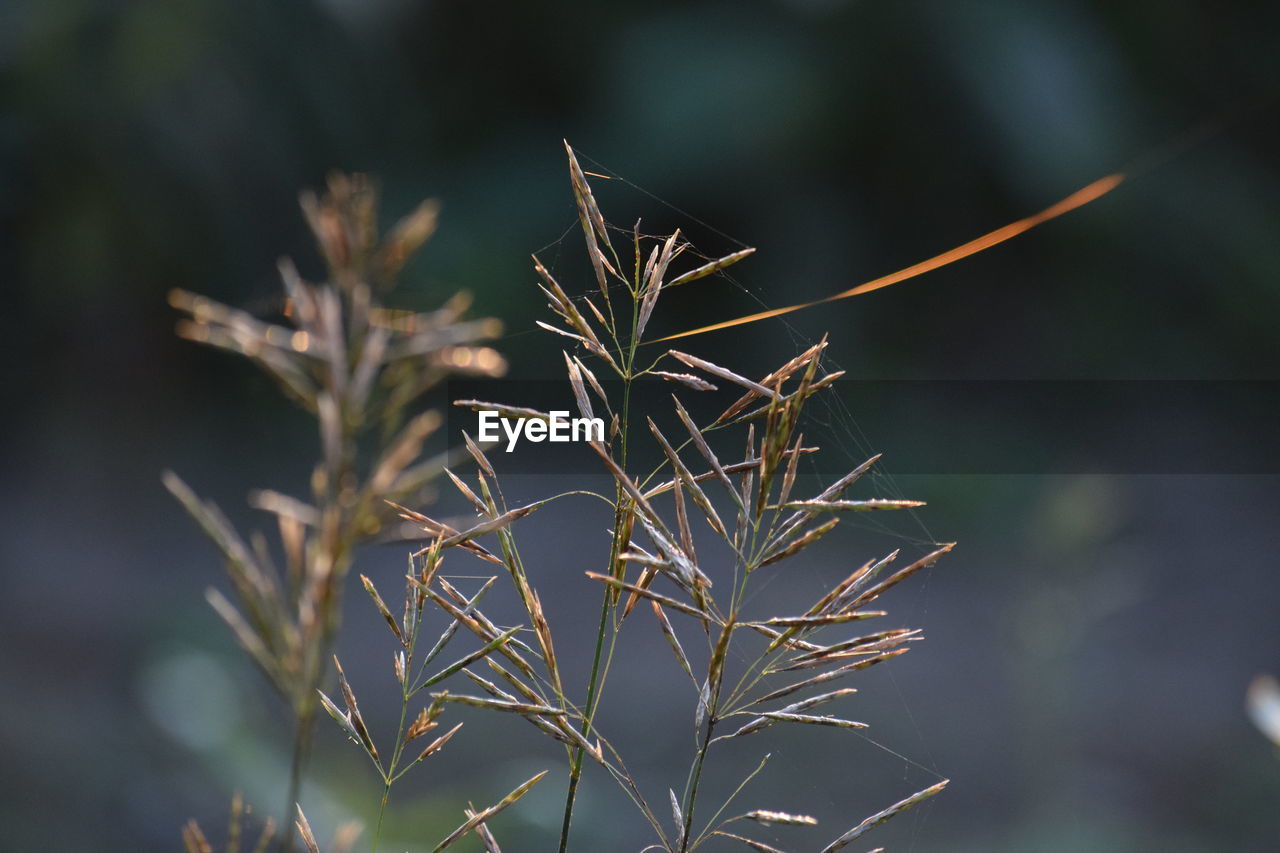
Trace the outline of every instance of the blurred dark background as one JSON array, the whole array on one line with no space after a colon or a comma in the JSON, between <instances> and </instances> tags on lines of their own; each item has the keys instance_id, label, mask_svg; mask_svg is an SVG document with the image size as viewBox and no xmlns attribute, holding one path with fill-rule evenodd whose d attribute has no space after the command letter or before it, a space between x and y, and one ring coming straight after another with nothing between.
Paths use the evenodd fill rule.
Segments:
<instances>
[{"instance_id":1,"label":"blurred dark background","mask_svg":"<svg viewBox=\"0 0 1280 853\"><path fill-rule=\"evenodd\" d=\"M558 377L560 342L527 331L544 312L528 264L534 250L581 289L581 269L561 139L628 181L595 182L606 215L656 232L681 225L707 255L758 246L752 260L672 301L657 323L671 331L838 292L1037 210L1096 178L1139 161L1140 173L1106 198L979 256L886 291L686 343L701 354L759 374L829 330L833 360L861 380L1280 380L1280 162L1280 5L1257 2L769 2L527 3L151 0L12 0L0 7L0 239L5 390L0 485L0 685L0 847L15 850L171 850L188 815L216 827L233 790L273 813L280 808L287 738L281 709L202 599L204 586L225 585L216 553L159 485L169 466L243 522L248 488L301 489L315 448L310 424L245 363L177 340L164 294L175 285L266 314L276 305L278 256L320 272L295 202L331 168L368 171L382 181L388 220L430 195L445 202L441 230L410 270L402 304L426 309L461 287L476 294L477 312L503 318L516 382ZM1150 463L1138 471L1073 469L1069 454L1047 470L939 470L888 455L876 486L930 501L920 519L858 529L810 556L796 571L816 587L869 555L922 539L960 540L956 553L887 602L895 619L925 629L929 642L863 681L854 712L885 750L859 739L778 739L769 776L741 805L817 813L821 832L774 836L805 850L941 775L954 780L948 793L870 837L897 851L1269 851L1280 849L1280 758L1243 715L1243 690L1256 672L1280 670L1278 472ZM561 755L522 726L477 715L438 763L406 782L392 813L387 848L419 846L459 819L464 800L489 801L545 765L556 771L495 828L508 850L547 850L562 795ZM645 662L614 678L611 728L640 752L654 802L683 783L691 703L647 622L628 641ZM581 579L587 555L560 556L566 537L596 537L607 521L567 506L528 520L528 541L570 664L582 666L597 590ZM376 783L360 755L324 728L306 797L324 836L343 817L372 817ZM388 726L389 646L370 607L351 596L342 650L369 714ZM612 783L595 775L579 811L580 850L638 849L645 842ZM854 391L828 420L837 467L893 442L893 424L860 411ZM1239 430L1196 398L1161 421L1212 448L1225 442L1274 447L1274 420ZM1036 445L1015 419L988 417L960 401L910 429L981 426L991 447ZM405 549L385 546L366 553L361 570L394 579ZM551 476L524 476L509 491L529 498L564 485ZM801 583L767 590L800 607ZM760 757L754 744L739 753L746 770Z\"/></svg>"}]
</instances>

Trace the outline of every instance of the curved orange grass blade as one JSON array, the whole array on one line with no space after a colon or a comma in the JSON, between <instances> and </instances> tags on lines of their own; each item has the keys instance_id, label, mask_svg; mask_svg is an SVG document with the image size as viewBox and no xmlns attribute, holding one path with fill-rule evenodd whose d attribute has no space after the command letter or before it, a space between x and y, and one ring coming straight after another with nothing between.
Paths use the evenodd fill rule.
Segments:
<instances>
[{"instance_id":1,"label":"curved orange grass blade","mask_svg":"<svg viewBox=\"0 0 1280 853\"><path fill-rule=\"evenodd\" d=\"M742 325L775 317L823 304L863 294L905 281L983 251L1019 235L1039 225L1092 202L1113 190L1126 179L1125 173L1114 173L1093 182L1037 213L1016 221L920 262L886 275L873 279L831 296L817 300L765 311L682 332L648 342L655 343L683 338Z\"/></svg>"}]
</instances>

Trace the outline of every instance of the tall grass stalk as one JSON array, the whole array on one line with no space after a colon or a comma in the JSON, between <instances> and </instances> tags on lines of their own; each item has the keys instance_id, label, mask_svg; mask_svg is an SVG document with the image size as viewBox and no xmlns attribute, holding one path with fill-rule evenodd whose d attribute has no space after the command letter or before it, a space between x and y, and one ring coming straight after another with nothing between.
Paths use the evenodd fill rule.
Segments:
<instances>
[{"instance_id":1,"label":"tall grass stalk","mask_svg":"<svg viewBox=\"0 0 1280 853\"><path fill-rule=\"evenodd\" d=\"M496 320L465 321L469 297L459 293L438 310L423 313L383 308L381 296L394 288L406 263L435 231L438 205L427 200L381 237L377 228L377 188L364 177L334 174L323 197L304 192L300 203L327 267L327 280L314 284L304 280L290 261L280 262L285 298L278 322L265 321L202 296L174 290L169 301L189 316L177 326L182 337L247 356L265 370L290 398L316 418L321 454L310 475L311 497L294 498L270 489L252 492L250 504L274 517L281 541L275 554L260 531L243 538L213 503L201 500L176 474L166 472L165 483L224 553L237 604L215 588L208 591L209 601L291 709L294 733L285 815L298 803L312 740L319 691L329 674L329 658L339 629L345 580L362 542L399 536L399 518L386 501L420 502L451 456L422 458L423 446L443 421L438 411L412 412L417 399L452 373L499 375L506 366L496 351L476 344L501 332ZM281 849L291 850L295 822L286 819ZM373 449L362 455L362 443Z\"/></svg>"}]
</instances>

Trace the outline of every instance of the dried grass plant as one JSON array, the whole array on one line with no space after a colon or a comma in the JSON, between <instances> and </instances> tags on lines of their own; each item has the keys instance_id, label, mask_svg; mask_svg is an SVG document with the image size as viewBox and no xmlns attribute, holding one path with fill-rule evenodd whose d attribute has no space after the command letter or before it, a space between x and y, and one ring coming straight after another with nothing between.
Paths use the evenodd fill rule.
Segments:
<instances>
[{"instance_id":1,"label":"dried grass plant","mask_svg":"<svg viewBox=\"0 0 1280 853\"><path fill-rule=\"evenodd\" d=\"M468 435L464 443L476 466L472 476L444 472L477 514L470 524L447 523L410 507L409 490L394 487L404 475L372 477L355 501L318 488L313 507L274 496L257 500L278 515L285 544L309 534L308 547L291 553L314 555L330 601L370 517L383 527L393 513L419 528L429 544L411 554L402 612L398 619L368 577L362 583L396 643L393 671L403 701L395 739L374 741L341 666L336 666L343 707L319 691L333 632L281 611L279 589L304 589L310 571L299 556L298 584L279 586L263 568L265 546L241 546L215 512L175 488L227 553L249 623L218 596L213 601L305 721L309 702L318 701L376 768L384 810L394 782L453 736L456 724L421 748L412 742L434 730L447 707L462 704L519 717L564 747L566 787L557 848L569 850L578 791L592 765L620 786L651 828L648 840L618 839L617 847L688 853L714 840L777 853L778 848L751 837L751 824L814 827L815 818L778 809L734 807L768 759L735 785L716 791L705 773L727 741L741 741L771 726L826 727L837 733L866 726L828 710L857 691L846 682L858 673L905 653L922 633L905 627L863 631L860 623L887 615L875 606L883 595L951 550L950 544L901 563L897 552L867 560L830 588L813 590L810 606L798 613L755 613L751 593L756 584L835 529L844 513L892 511L921 505L914 501L849 497L850 491L878 460L875 456L812 496L794 495L801 459L818 450L805 444L802 430L804 407L841 375L823 368L824 338L756 381L682 350L646 355L645 332L662 293L717 273L752 253L748 249L677 272L689 247L678 232L659 239L631 229L626 265L572 150L567 147L572 187L597 289L572 298L535 256L534 270L558 324L538 323L575 345L565 356L568 383L583 417L604 417L611 429L590 448L614 483L609 493L576 490L519 506L507 505L496 465ZM619 646L629 619L653 618L670 646L672 663L689 679L689 718L696 736L687 771L656 798L643 790L600 721L607 686ZM543 609L537 559L523 556L516 529L548 501L586 498L606 506L612 523L609 545L587 578L602 589L589 672L564 672L555 650L559 637ZM650 377L668 381L682 393L730 395L721 414L700 424L673 394L675 434L659 428L660 413L632 411L632 385ZM487 822L543 777L540 773L487 810L469 810L463 823L434 849L442 850L470 832L490 852L500 848ZM872 828L943 790L945 779L829 837L823 853L841 850ZM201 313L201 301L179 299L204 325L184 332L243 351L248 319L232 336L227 309ZM499 570L472 596L461 593L438 570L445 558L488 563ZM316 400L352 380L334 381L323 357L315 356L311 409L319 414L326 446L347 440ZM525 612L521 624L501 626L483 612L483 596L504 576ZM362 276L338 265L332 299L354 306ZM551 419L548 413L502 403L462 400L457 406L497 410L513 417ZM645 471L628 452L646 432L665 461ZM458 633L472 634L474 650L437 669L433 662ZM430 617L443 631L425 654L419 651L419 632ZM309 662L300 679L277 649ZM318 851L300 808L298 827L309 850ZM470 692L443 686L449 679L470 681ZM317 482L331 483L328 451ZM322 337L327 326L313 321L303 332ZM424 427L405 431L414 449ZM326 552L328 528L341 547ZM385 458L404 459L408 452L388 451ZM276 362L249 351L274 371ZM363 362L344 353L344 366Z\"/></svg>"},{"instance_id":2,"label":"dried grass plant","mask_svg":"<svg viewBox=\"0 0 1280 853\"><path fill-rule=\"evenodd\" d=\"M501 333L497 320L465 320L469 297L457 293L435 312L417 313L384 308L382 297L393 289L405 264L436 230L438 204L427 200L381 237L378 232L376 187L361 176L332 175L325 195L303 194L300 204L328 269L324 283L306 282L288 259L279 264L286 300L281 322L266 322L202 296L174 290L170 302L189 317L177 326L180 336L246 356L265 370L291 399L316 418L321 453L310 478L311 496L297 499L269 489L252 492L250 504L274 517L280 544L275 554L261 531L243 537L212 502L202 501L175 473L165 473L165 484L223 552L236 602L214 588L207 593L211 604L292 711L295 729L288 810L297 802L330 657L339 628L344 583L361 543L394 534L398 523L390 501L416 502L453 457L422 458L424 443L443 423L440 411L412 412L418 399L453 373L499 375L506 365L495 350L478 344ZM291 847L293 825L289 822L281 847Z\"/></svg>"}]
</instances>

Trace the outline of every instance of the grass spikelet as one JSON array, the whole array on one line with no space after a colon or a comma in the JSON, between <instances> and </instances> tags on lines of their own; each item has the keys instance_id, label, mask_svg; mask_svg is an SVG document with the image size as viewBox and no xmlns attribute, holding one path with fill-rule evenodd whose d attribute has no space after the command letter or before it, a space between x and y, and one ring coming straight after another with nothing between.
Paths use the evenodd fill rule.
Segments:
<instances>
[{"instance_id":1,"label":"grass spikelet","mask_svg":"<svg viewBox=\"0 0 1280 853\"><path fill-rule=\"evenodd\" d=\"M864 605L873 601L886 591L917 572L932 565L942 555L950 552L954 547L956 543L948 543L898 571L883 581L860 594L850 603L849 607L854 608Z\"/></svg>"},{"instance_id":2,"label":"grass spikelet","mask_svg":"<svg viewBox=\"0 0 1280 853\"><path fill-rule=\"evenodd\" d=\"M764 386L725 368L705 360L680 351L669 350L670 355L688 366L698 369L746 388L760 396L772 398L776 396L776 392Z\"/></svg>"},{"instance_id":3,"label":"grass spikelet","mask_svg":"<svg viewBox=\"0 0 1280 853\"><path fill-rule=\"evenodd\" d=\"M810 500L789 502L782 504L782 508L838 512L843 511L866 511L903 509L920 507L926 505L923 501L888 499L868 499L853 501L822 501Z\"/></svg>"},{"instance_id":4,"label":"grass spikelet","mask_svg":"<svg viewBox=\"0 0 1280 853\"><path fill-rule=\"evenodd\" d=\"M843 688L814 696L789 705L779 710L779 713L800 713L807 710L839 699L857 692L856 688Z\"/></svg>"},{"instance_id":5,"label":"grass spikelet","mask_svg":"<svg viewBox=\"0 0 1280 853\"><path fill-rule=\"evenodd\" d=\"M536 633L548 671L553 681L557 695L563 695L563 690L553 644L551 629L546 619L538 594L534 592L531 597L531 608L530 612Z\"/></svg>"},{"instance_id":6,"label":"grass spikelet","mask_svg":"<svg viewBox=\"0 0 1280 853\"><path fill-rule=\"evenodd\" d=\"M886 611L847 611L842 613L792 617L771 617L759 623L771 627L796 627L807 628L820 627L878 617L886 615Z\"/></svg>"},{"instance_id":7,"label":"grass spikelet","mask_svg":"<svg viewBox=\"0 0 1280 853\"><path fill-rule=\"evenodd\" d=\"M760 697L756 702L761 703L782 698L804 689L838 679L883 662L906 652L908 649L899 649L887 652L859 661L841 666L836 669L825 672L774 690Z\"/></svg>"},{"instance_id":8,"label":"grass spikelet","mask_svg":"<svg viewBox=\"0 0 1280 853\"><path fill-rule=\"evenodd\" d=\"M701 431L694 423L692 419L677 398L673 397L676 413L690 435L692 441L730 495L736 500L740 501L737 491L730 480L726 472L704 438Z\"/></svg>"},{"instance_id":9,"label":"grass spikelet","mask_svg":"<svg viewBox=\"0 0 1280 853\"><path fill-rule=\"evenodd\" d=\"M581 359L574 357L573 362L592 390L606 407L606 409L611 411L609 397L593 372L583 363Z\"/></svg>"},{"instance_id":10,"label":"grass spikelet","mask_svg":"<svg viewBox=\"0 0 1280 853\"><path fill-rule=\"evenodd\" d=\"M857 692L855 688L843 688L793 703L773 712L762 712L752 720L731 734L722 737L727 738L741 737L759 731L778 722L814 722L817 718L806 717L802 712ZM759 704L766 699L760 699L749 703L752 705ZM863 723L844 727L865 727Z\"/></svg>"},{"instance_id":11,"label":"grass spikelet","mask_svg":"<svg viewBox=\"0 0 1280 853\"><path fill-rule=\"evenodd\" d=\"M665 284L665 288L673 288L714 274L728 267L749 256L755 252L755 248L746 248L707 263L680 275Z\"/></svg>"},{"instance_id":12,"label":"grass spikelet","mask_svg":"<svg viewBox=\"0 0 1280 853\"><path fill-rule=\"evenodd\" d=\"M818 821L812 816L792 814L780 811L764 810L755 810L745 814L746 818L768 826L773 824L788 825L817 825Z\"/></svg>"},{"instance_id":13,"label":"grass spikelet","mask_svg":"<svg viewBox=\"0 0 1280 853\"><path fill-rule=\"evenodd\" d=\"M822 853L834 853L846 846L872 828L880 824L939 793L949 784L949 780L943 780L869 817L857 826L842 835L823 849Z\"/></svg>"},{"instance_id":14,"label":"grass spikelet","mask_svg":"<svg viewBox=\"0 0 1280 853\"><path fill-rule=\"evenodd\" d=\"M765 712L761 715L772 720L813 725L818 725L849 729L860 729L867 728L868 724L825 715L813 715L779 712Z\"/></svg>"},{"instance_id":15,"label":"grass spikelet","mask_svg":"<svg viewBox=\"0 0 1280 853\"><path fill-rule=\"evenodd\" d=\"M519 628L509 629L496 636L482 647L466 655L424 681L422 687L431 686L438 683L488 655L494 650L504 648L508 641L515 635Z\"/></svg>"},{"instance_id":16,"label":"grass spikelet","mask_svg":"<svg viewBox=\"0 0 1280 853\"><path fill-rule=\"evenodd\" d=\"M336 654L333 661L347 709L347 715L352 727L356 730L360 741L376 763L379 759L378 752L371 738L361 714L353 692L346 678Z\"/></svg>"},{"instance_id":17,"label":"grass spikelet","mask_svg":"<svg viewBox=\"0 0 1280 853\"><path fill-rule=\"evenodd\" d=\"M432 694L449 702L456 702L480 708L485 708L524 715L547 716L554 716L564 714L565 710L549 706L515 701L500 700L474 696L447 694Z\"/></svg>"},{"instance_id":18,"label":"grass spikelet","mask_svg":"<svg viewBox=\"0 0 1280 853\"><path fill-rule=\"evenodd\" d=\"M722 537L726 536L726 529L714 507L691 473L654 422L650 417L647 424L662 448L679 480L702 512L713 531Z\"/></svg>"},{"instance_id":19,"label":"grass spikelet","mask_svg":"<svg viewBox=\"0 0 1280 853\"><path fill-rule=\"evenodd\" d=\"M309 823L300 805L296 805L296 811L297 817L295 823L302 841L310 853L320 853L318 844L315 838Z\"/></svg>"},{"instance_id":20,"label":"grass spikelet","mask_svg":"<svg viewBox=\"0 0 1280 853\"><path fill-rule=\"evenodd\" d=\"M643 597L648 598L660 605L695 617L700 620L720 623L709 613L655 592L617 579L613 577L591 572L586 572L587 577L634 593Z\"/></svg>"},{"instance_id":21,"label":"grass spikelet","mask_svg":"<svg viewBox=\"0 0 1280 853\"><path fill-rule=\"evenodd\" d=\"M464 482L451 471L446 468L444 472L447 475L451 482L463 497L471 503L478 513L484 514L488 512L488 507Z\"/></svg>"},{"instance_id":22,"label":"grass spikelet","mask_svg":"<svg viewBox=\"0 0 1280 853\"><path fill-rule=\"evenodd\" d=\"M460 722L455 725L448 731L431 742L418 756L414 762L420 762L441 749L454 735L465 724Z\"/></svg>"},{"instance_id":23,"label":"grass spikelet","mask_svg":"<svg viewBox=\"0 0 1280 853\"><path fill-rule=\"evenodd\" d=\"M677 661L683 670L689 677L696 687L698 686L697 680L693 674L692 667L681 645L661 604L655 600L651 600L650 604L664 636L676 657Z\"/></svg>"},{"instance_id":24,"label":"grass spikelet","mask_svg":"<svg viewBox=\"0 0 1280 853\"><path fill-rule=\"evenodd\" d=\"M495 838L483 821L480 821L474 828L475 833L483 845L486 853L501 853L501 849L498 844ZM471 819L477 817L478 813L474 811L474 807L470 803L464 813L467 818Z\"/></svg>"},{"instance_id":25,"label":"grass spikelet","mask_svg":"<svg viewBox=\"0 0 1280 853\"><path fill-rule=\"evenodd\" d=\"M411 742L413 740L424 735L439 724L430 718L426 708L423 708L406 731L403 738L405 743Z\"/></svg>"},{"instance_id":26,"label":"grass spikelet","mask_svg":"<svg viewBox=\"0 0 1280 853\"><path fill-rule=\"evenodd\" d=\"M608 302L608 284L606 276L606 269L616 275L616 271L610 266L599 246L600 241L612 251L605 222L571 146L565 141L565 147L569 162L572 187L587 245L587 251L596 275L597 283L604 299Z\"/></svg>"},{"instance_id":27,"label":"grass spikelet","mask_svg":"<svg viewBox=\"0 0 1280 853\"><path fill-rule=\"evenodd\" d=\"M679 373L657 370L650 370L650 375L656 376L668 381L676 382L697 391L715 391L718 387L701 378L691 374Z\"/></svg>"},{"instance_id":28,"label":"grass spikelet","mask_svg":"<svg viewBox=\"0 0 1280 853\"><path fill-rule=\"evenodd\" d=\"M766 554L760 561L757 567L763 567L787 559L820 539L833 529L839 524L839 519L834 518L806 532L788 543Z\"/></svg>"},{"instance_id":29,"label":"grass spikelet","mask_svg":"<svg viewBox=\"0 0 1280 853\"><path fill-rule=\"evenodd\" d=\"M471 816L433 849L433 853L437 853L447 848L478 826L485 823L495 815L512 805L522 797L539 781L545 776L547 771L542 771L513 790L497 803L479 812L471 812Z\"/></svg>"},{"instance_id":30,"label":"grass spikelet","mask_svg":"<svg viewBox=\"0 0 1280 853\"><path fill-rule=\"evenodd\" d=\"M562 353L565 361L571 387L580 413L584 418L594 418L594 411L587 393L582 372L577 362L566 353Z\"/></svg>"},{"instance_id":31,"label":"grass spikelet","mask_svg":"<svg viewBox=\"0 0 1280 853\"><path fill-rule=\"evenodd\" d=\"M483 471L492 478L496 476L492 465L483 451L474 441L466 431L463 435L465 445L468 452Z\"/></svg>"},{"instance_id":32,"label":"grass spikelet","mask_svg":"<svg viewBox=\"0 0 1280 853\"><path fill-rule=\"evenodd\" d=\"M673 789L669 789L670 804L674 823L677 833L683 833L683 828L684 820L679 801Z\"/></svg>"},{"instance_id":33,"label":"grass spikelet","mask_svg":"<svg viewBox=\"0 0 1280 853\"><path fill-rule=\"evenodd\" d=\"M397 638L402 644L406 642L402 629L382 598L371 580L366 575L361 574L360 579L363 586L378 611L383 617Z\"/></svg>"},{"instance_id":34,"label":"grass spikelet","mask_svg":"<svg viewBox=\"0 0 1280 853\"><path fill-rule=\"evenodd\" d=\"M774 394L767 390L783 383L800 368L808 365L817 358L826 347L825 335L823 340L809 348L763 378L759 383L755 383L757 387L765 389L767 393L762 393L756 388L750 389L713 421L713 426L729 423L733 418L743 412L753 402L763 397L773 398Z\"/></svg>"},{"instance_id":35,"label":"grass spikelet","mask_svg":"<svg viewBox=\"0 0 1280 853\"><path fill-rule=\"evenodd\" d=\"M352 741L363 746L363 739L352 723L348 712L342 712L329 697L320 690L319 694L322 705L325 710L339 725Z\"/></svg>"},{"instance_id":36,"label":"grass spikelet","mask_svg":"<svg viewBox=\"0 0 1280 853\"><path fill-rule=\"evenodd\" d=\"M716 836L722 837L737 841L760 853L785 853L787 852L762 842L722 830L716 830L712 834Z\"/></svg>"}]
</instances>

